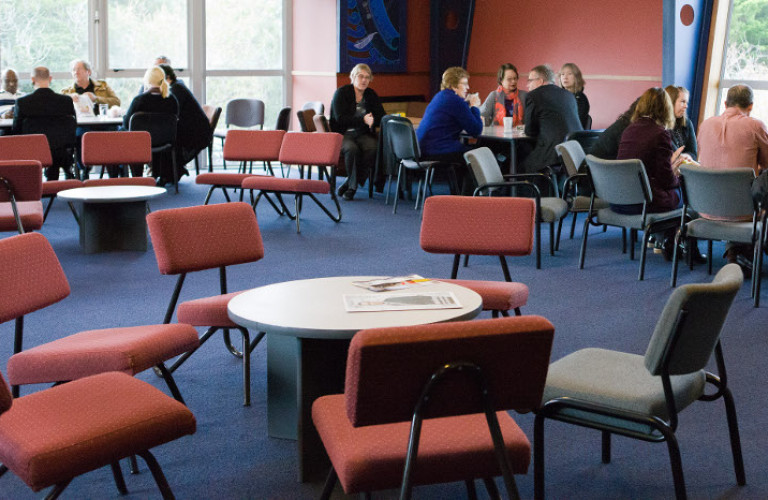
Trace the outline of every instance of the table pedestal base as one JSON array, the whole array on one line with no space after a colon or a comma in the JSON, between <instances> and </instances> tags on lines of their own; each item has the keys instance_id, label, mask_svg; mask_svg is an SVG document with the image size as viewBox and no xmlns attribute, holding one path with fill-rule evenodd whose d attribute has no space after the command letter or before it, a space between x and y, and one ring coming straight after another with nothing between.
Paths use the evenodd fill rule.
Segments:
<instances>
[{"instance_id":1,"label":"table pedestal base","mask_svg":"<svg viewBox=\"0 0 768 500\"><path fill-rule=\"evenodd\" d=\"M85 253L95 253L118 250L147 251L147 227L146 222L147 204L146 200L111 203L97 203L85 202L81 204L82 208L80 216L80 243Z\"/></svg>"},{"instance_id":2,"label":"table pedestal base","mask_svg":"<svg viewBox=\"0 0 768 500\"><path fill-rule=\"evenodd\" d=\"M299 466L299 480L305 482L323 479L329 470L330 462L311 418L311 407L314 400L323 395L343 393L347 352L351 340L299 338L267 333L267 367L268 433L271 438L297 439Z\"/></svg>"}]
</instances>

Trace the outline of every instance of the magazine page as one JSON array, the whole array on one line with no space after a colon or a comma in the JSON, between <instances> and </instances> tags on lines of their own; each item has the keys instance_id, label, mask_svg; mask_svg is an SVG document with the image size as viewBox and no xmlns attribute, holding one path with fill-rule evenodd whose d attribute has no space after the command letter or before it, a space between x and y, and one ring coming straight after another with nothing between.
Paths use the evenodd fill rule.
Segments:
<instances>
[{"instance_id":1,"label":"magazine page","mask_svg":"<svg viewBox=\"0 0 768 500\"><path fill-rule=\"evenodd\" d=\"M343 295L345 309L349 312L366 312L441 309L453 309L462 307L455 295L449 291L440 291L436 292L418 292L377 294Z\"/></svg>"},{"instance_id":2,"label":"magazine page","mask_svg":"<svg viewBox=\"0 0 768 500\"><path fill-rule=\"evenodd\" d=\"M73 99L76 114L78 118L87 117L94 117L93 103L89 97L85 95L78 95L76 100Z\"/></svg>"},{"instance_id":3,"label":"magazine page","mask_svg":"<svg viewBox=\"0 0 768 500\"><path fill-rule=\"evenodd\" d=\"M398 276L359 281L352 281L353 285L375 292L379 292L397 290L407 289L414 286L429 284L434 281L416 274L413 274L405 276Z\"/></svg>"}]
</instances>

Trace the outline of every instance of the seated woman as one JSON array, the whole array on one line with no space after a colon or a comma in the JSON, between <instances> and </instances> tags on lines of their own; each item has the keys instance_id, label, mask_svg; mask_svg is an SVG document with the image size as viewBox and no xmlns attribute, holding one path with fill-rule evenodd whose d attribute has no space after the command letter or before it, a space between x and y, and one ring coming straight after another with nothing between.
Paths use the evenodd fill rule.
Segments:
<instances>
[{"instance_id":1,"label":"seated woman","mask_svg":"<svg viewBox=\"0 0 768 500\"><path fill-rule=\"evenodd\" d=\"M561 87L573 93L576 99L579 118L584 129L587 130L591 128L591 120L589 116L590 106L589 101L583 91L585 84L582 74L578 66L573 63L566 63L561 68L559 75L559 82Z\"/></svg>"},{"instance_id":2,"label":"seated woman","mask_svg":"<svg viewBox=\"0 0 768 500\"><path fill-rule=\"evenodd\" d=\"M180 167L181 175L188 175L187 170L183 166L193 160L197 154L209 145L212 134L208 117L194 96L184 83L178 80L172 67L167 64L160 64L159 66L165 74L165 78L171 95L176 98L179 106L176 146L177 163Z\"/></svg>"},{"instance_id":3,"label":"seated woman","mask_svg":"<svg viewBox=\"0 0 768 500\"><path fill-rule=\"evenodd\" d=\"M697 141L694 129L691 121L688 117L686 111L688 106L689 92L685 87L670 85L664 88L673 103L675 120L674 128L671 131L672 140L675 148L683 146L683 156L688 160L697 160Z\"/></svg>"},{"instance_id":4,"label":"seated woman","mask_svg":"<svg viewBox=\"0 0 768 500\"><path fill-rule=\"evenodd\" d=\"M517 68L512 63L505 63L500 66L498 71L497 80L499 87L490 93L481 107L481 114L487 124L503 125L503 118L509 116L513 117L513 125L515 126L523 124L523 104L527 92L518 89L518 84L519 76Z\"/></svg>"},{"instance_id":5,"label":"seated woman","mask_svg":"<svg viewBox=\"0 0 768 500\"><path fill-rule=\"evenodd\" d=\"M353 200L357 187L363 185L368 175L374 168L378 142L375 131L385 113L378 96L369 86L373 78L370 67L365 64L357 64L350 73L351 83L341 87L335 92L331 105L330 127L333 132L343 134L342 153L348 174L347 179L338 189L338 194L346 200Z\"/></svg>"},{"instance_id":6,"label":"seated woman","mask_svg":"<svg viewBox=\"0 0 768 500\"><path fill-rule=\"evenodd\" d=\"M639 99L636 99L631 105L629 109L617 117L616 121L603 131L592 146L591 154L599 158L609 160L615 160L617 157L621 137L625 129L630 125L632 115L633 115Z\"/></svg>"},{"instance_id":7,"label":"seated woman","mask_svg":"<svg viewBox=\"0 0 768 500\"><path fill-rule=\"evenodd\" d=\"M468 94L469 86L469 75L462 67L450 67L443 73L440 92L436 94L427 107L416 132L423 159L464 166L463 154L469 149L461 140L461 135L464 131L471 136L477 136L482 132L483 124L479 107L481 103L478 94ZM458 170L463 178L466 174L466 168Z\"/></svg>"},{"instance_id":8,"label":"seated woman","mask_svg":"<svg viewBox=\"0 0 768 500\"><path fill-rule=\"evenodd\" d=\"M179 112L179 106L177 100L170 93L168 84L165 79L165 72L159 67L155 66L147 70L144 76L144 86L145 92L136 96L132 101L123 118L123 128L128 131L131 117L138 112L169 113L178 116ZM168 155L153 155L152 163L153 169L152 175L158 179L157 183L160 187L173 182L172 166L167 158L162 157ZM131 165L132 176L142 176L142 166ZM117 175L116 168L114 174L110 170L110 178Z\"/></svg>"}]
</instances>

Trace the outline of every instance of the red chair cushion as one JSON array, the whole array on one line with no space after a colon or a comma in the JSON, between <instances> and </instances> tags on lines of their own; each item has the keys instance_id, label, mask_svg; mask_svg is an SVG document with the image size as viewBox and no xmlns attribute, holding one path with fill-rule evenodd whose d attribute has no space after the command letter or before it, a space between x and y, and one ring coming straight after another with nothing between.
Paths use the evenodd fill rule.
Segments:
<instances>
[{"instance_id":1,"label":"red chair cushion","mask_svg":"<svg viewBox=\"0 0 768 500\"><path fill-rule=\"evenodd\" d=\"M475 280L445 279L440 279L440 281L454 284L468 288L481 295L483 303L483 310L493 310L506 311L521 307L527 304L529 293L528 286L522 283L514 282Z\"/></svg>"},{"instance_id":2,"label":"red chair cushion","mask_svg":"<svg viewBox=\"0 0 768 500\"><path fill-rule=\"evenodd\" d=\"M156 186L156 182L154 178L150 177L120 177L116 178L88 179L84 181L84 186L87 187L110 186L149 186L151 187Z\"/></svg>"},{"instance_id":3,"label":"red chair cushion","mask_svg":"<svg viewBox=\"0 0 768 500\"><path fill-rule=\"evenodd\" d=\"M197 175L195 180L196 184L222 186L237 188L240 188L244 179L253 176L253 174L221 173L202 173Z\"/></svg>"},{"instance_id":4,"label":"red chair cushion","mask_svg":"<svg viewBox=\"0 0 768 500\"><path fill-rule=\"evenodd\" d=\"M274 161L278 160L285 131L281 130L240 130L234 129L228 131L225 138L223 150L223 159L229 161Z\"/></svg>"},{"instance_id":5,"label":"red chair cushion","mask_svg":"<svg viewBox=\"0 0 768 500\"><path fill-rule=\"evenodd\" d=\"M83 187L84 185L82 181L75 179L67 179L65 180L44 181L42 187L42 196L45 197L54 195L63 190Z\"/></svg>"},{"instance_id":6,"label":"red chair cushion","mask_svg":"<svg viewBox=\"0 0 768 500\"><path fill-rule=\"evenodd\" d=\"M287 134L283 138L279 159L281 163L293 165L307 165L326 166L338 164L343 136L341 134L329 133L292 132Z\"/></svg>"},{"instance_id":7,"label":"red chair cushion","mask_svg":"<svg viewBox=\"0 0 768 500\"><path fill-rule=\"evenodd\" d=\"M42 229L44 215L43 206L41 201L21 201L17 203L17 207L23 228L27 231L32 231ZM17 231L18 227L13 212L10 202L5 203L0 203L0 231Z\"/></svg>"},{"instance_id":8,"label":"red chair cushion","mask_svg":"<svg viewBox=\"0 0 768 500\"><path fill-rule=\"evenodd\" d=\"M242 181L242 189L259 190L277 192L300 193L309 193L326 194L330 192L330 185L327 181L305 179L287 178L259 175L253 175Z\"/></svg>"},{"instance_id":9,"label":"red chair cushion","mask_svg":"<svg viewBox=\"0 0 768 500\"><path fill-rule=\"evenodd\" d=\"M0 176L8 181L13 188L15 201L33 201L40 200L42 195L42 167L39 161L15 160L0 161ZM0 183L0 202L10 201L9 191Z\"/></svg>"},{"instance_id":10,"label":"red chair cushion","mask_svg":"<svg viewBox=\"0 0 768 500\"><path fill-rule=\"evenodd\" d=\"M102 165L133 164L139 164L150 163L152 158L152 144L149 132L143 131L131 131L105 132L86 132L82 138L82 163L87 166Z\"/></svg>"},{"instance_id":11,"label":"red chair cushion","mask_svg":"<svg viewBox=\"0 0 768 500\"><path fill-rule=\"evenodd\" d=\"M408 443L410 422L359 427L354 428L348 420L343 394L320 397L312 406L312 418L345 492L349 494L398 487L401 483ZM483 413L453 417L424 420L414 472L414 484L433 484L473 478L484 478L502 474L497 464L489 431ZM530 460L530 443L523 432L506 412L497 412L498 417L513 473L526 474Z\"/></svg>"},{"instance_id":12,"label":"red chair cushion","mask_svg":"<svg viewBox=\"0 0 768 500\"><path fill-rule=\"evenodd\" d=\"M43 167L49 167L53 164L48 140L44 134L25 134L23 135L12 135L0 136L0 160L36 160L40 162Z\"/></svg>"},{"instance_id":13,"label":"red chair cushion","mask_svg":"<svg viewBox=\"0 0 768 500\"><path fill-rule=\"evenodd\" d=\"M121 373L105 373L48 389L14 400L12 408L0 416L0 461L35 491L109 464L126 457L195 432L196 428L195 418L186 407L146 383Z\"/></svg>"},{"instance_id":14,"label":"red chair cushion","mask_svg":"<svg viewBox=\"0 0 768 500\"><path fill-rule=\"evenodd\" d=\"M187 301L178 305L177 312L177 318L180 323L184 323L195 326L206 326L233 327L239 326L229 318L227 311L228 304L231 299L242 292L231 293Z\"/></svg>"},{"instance_id":15,"label":"red chair cushion","mask_svg":"<svg viewBox=\"0 0 768 500\"><path fill-rule=\"evenodd\" d=\"M133 375L199 346L198 332L191 326L186 324L163 324L85 331L25 350L11 357L8 363L8 377L11 384L16 385L74 380L103 372L118 371Z\"/></svg>"}]
</instances>

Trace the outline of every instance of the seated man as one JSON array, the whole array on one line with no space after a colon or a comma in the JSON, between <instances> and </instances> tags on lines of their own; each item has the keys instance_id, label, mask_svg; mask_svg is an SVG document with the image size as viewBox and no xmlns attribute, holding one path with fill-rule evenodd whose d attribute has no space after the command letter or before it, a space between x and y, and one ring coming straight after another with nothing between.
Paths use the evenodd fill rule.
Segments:
<instances>
[{"instance_id":1,"label":"seated man","mask_svg":"<svg viewBox=\"0 0 768 500\"><path fill-rule=\"evenodd\" d=\"M93 111L98 114L98 104L106 104L110 107L120 105L120 100L115 93L104 80L93 80L91 77L91 67L89 63L83 60L76 60L71 63L71 71L75 81L72 86L62 89L62 94L70 95L76 103L80 95L86 95L97 108Z\"/></svg>"},{"instance_id":2,"label":"seated man","mask_svg":"<svg viewBox=\"0 0 768 500\"><path fill-rule=\"evenodd\" d=\"M555 77L553 70L544 64L535 67L529 72L528 81L528 87L529 91L525 99L524 109L525 113L525 134L536 138L536 143L533 149L521 163L518 171L528 173L536 173L548 166L558 163L558 158L554 147L564 141L567 133L583 130L578 113L576 100L573 93L554 85Z\"/></svg>"},{"instance_id":3,"label":"seated man","mask_svg":"<svg viewBox=\"0 0 768 500\"><path fill-rule=\"evenodd\" d=\"M0 89L0 118L13 118L13 108L16 100L24 95L26 93L18 91L18 77L16 72L12 69L8 69L3 73L2 82L2 89Z\"/></svg>"},{"instance_id":4,"label":"seated man","mask_svg":"<svg viewBox=\"0 0 768 500\"><path fill-rule=\"evenodd\" d=\"M748 167L754 169L756 175L768 167L768 130L763 122L750 116L753 105L753 90L747 85L735 85L728 90L725 102L726 108L720 116L711 117L703 121L699 128L698 139L699 162L703 167L724 168ZM751 262L752 248L748 245L729 243L726 252L726 257L729 263L737 263L747 269Z\"/></svg>"},{"instance_id":5,"label":"seated man","mask_svg":"<svg viewBox=\"0 0 768 500\"><path fill-rule=\"evenodd\" d=\"M69 116L75 117L75 111L73 102L70 98L58 94L49 88L52 78L47 67L38 67L33 70L31 78L35 91L16 100L12 128L12 134L19 134L24 133L24 121L33 118L45 119L46 117ZM71 170L73 157L71 150L52 148L51 152L54 166L47 168L45 173L47 180L57 180L59 176L59 168L63 168L67 177L72 177Z\"/></svg>"}]
</instances>

